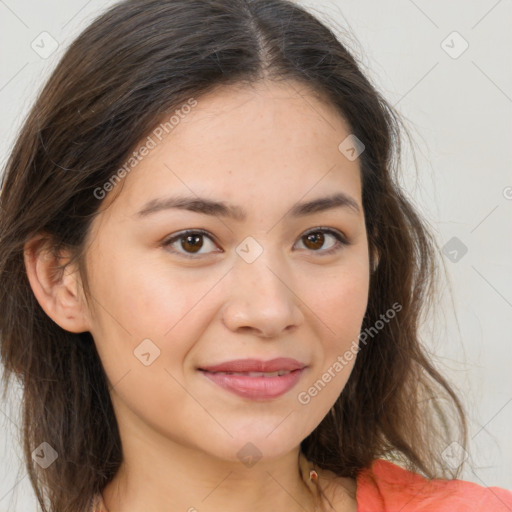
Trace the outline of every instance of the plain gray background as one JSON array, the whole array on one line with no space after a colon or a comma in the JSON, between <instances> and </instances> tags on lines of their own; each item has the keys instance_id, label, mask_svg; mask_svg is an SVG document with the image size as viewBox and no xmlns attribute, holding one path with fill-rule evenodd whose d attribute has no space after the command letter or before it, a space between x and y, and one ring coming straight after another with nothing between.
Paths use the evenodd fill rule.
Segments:
<instances>
[{"instance_id":1,"label":"plain gray background","mask_svg":"<svg viewBox=\"0 0 512 512\"><path fill-rule=\"evenodd\" d=\"M512 203L511 145L512 69L511 2L504 0L456 1L396 0L389 2L362 0L300 2L318 13L334 27L359 59L370 78L387 99L400 110L415 138L419 178L415 174L407 147L404 162L404 186L436 233L439 245L445 248L452 293L446 288L439 310L443 314L426 322L423 336L442 370L461 391L469 412L470 462L463 478L486 486L498 486L512 489L512 397L512 249L511 245ZM0 0L0 155L2 168L22 120L43 82L69 44L94 17L114 2L94 0L50 1ZM0 512L27 512L36 510L36 502L21 462L21 450L17 444L16 425L19 420L19 396L13 394L8 403L0 403ZM31 46L49 40L48 33L59 45L50 56L40 56Z\"/></svg>"}]
</instances>

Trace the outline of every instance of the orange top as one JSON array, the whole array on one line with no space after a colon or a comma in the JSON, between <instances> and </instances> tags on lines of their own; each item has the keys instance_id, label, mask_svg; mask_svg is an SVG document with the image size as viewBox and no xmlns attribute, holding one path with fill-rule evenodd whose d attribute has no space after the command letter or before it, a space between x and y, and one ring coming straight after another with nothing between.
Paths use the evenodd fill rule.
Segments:
<instances>
[{"instance_id":1,"label":"orange top","mask_svg":"<svg viewBox=\"0 0 512 512\"><path fill-rule=\"evenodd\" d=\"M357 512L512 512L512 492L498 487L485 487L468 481L436 479L429 481L421 475L408 471L397 465L382 459L375 459L370 469L366 468L360 471L357 477ZM101 494L97 494L90 512L109 512L104 504Z\"/></svg>"},{"instance_id":2,"label":"orange top","mask_svg":"<svg viewBox=\"0 0 512 512\"><path fill-rule=\"evenodd\" d=\"M360 472L357 478L357 512L512 512L512 492L498 487L485 487L469 481L456 480L436 479L429 481L421 475L408 471L397 465L382 459L375 459L370 469L365 469Z\"/></svg>"}]
</instances>

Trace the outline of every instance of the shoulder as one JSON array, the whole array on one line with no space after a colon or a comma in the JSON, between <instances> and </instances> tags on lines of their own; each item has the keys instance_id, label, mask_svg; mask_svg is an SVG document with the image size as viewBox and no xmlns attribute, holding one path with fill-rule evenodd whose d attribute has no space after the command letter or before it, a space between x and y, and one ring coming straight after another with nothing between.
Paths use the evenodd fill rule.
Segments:
<instances>
[{"instance_id":1,"label":"shoulder","mask_svg":"<svg viewBox=\"0 0 512 512\"><path fill-rule=\"evenodd\" d=\"M429 480L422 476L383 459L376 459L372 464L371 468L367 468L360 471L357 478L357 499L358 507L357 512L373 512L377 511L388 512L487 512L510 512L512 508L512 492L498 487L485 487L469 481L440 479Z\"/></svg>"}]
</instances>

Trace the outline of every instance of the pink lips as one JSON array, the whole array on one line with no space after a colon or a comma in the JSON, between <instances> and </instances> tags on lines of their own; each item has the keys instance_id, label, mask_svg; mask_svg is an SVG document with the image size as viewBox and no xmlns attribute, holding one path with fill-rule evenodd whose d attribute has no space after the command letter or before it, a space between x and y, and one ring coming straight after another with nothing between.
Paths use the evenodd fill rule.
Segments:
<instances>
[{"instance_id":1,"label":"pink lips","mask_svg":"<svg viewBox=\"0 0 512 512\"><path fill-rule=\"evenodd\" d=\"M221 387L233 393L246 398L263 400L277 397L285 393L295 386L306 366L306 365L294 359L286 358L277 358L269 361L264 361L252 359L235 360L211 366L207 366L200 368L204 375ZM280 372L280 375L264 376L256 374L261 373L274 373Z\"/></svg>"}]
</instances>

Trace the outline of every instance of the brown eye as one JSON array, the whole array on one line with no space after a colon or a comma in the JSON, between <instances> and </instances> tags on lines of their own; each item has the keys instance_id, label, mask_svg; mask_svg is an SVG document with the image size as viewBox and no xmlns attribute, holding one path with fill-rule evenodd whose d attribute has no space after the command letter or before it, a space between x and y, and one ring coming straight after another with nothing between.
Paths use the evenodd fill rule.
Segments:
<instances>
[{"instance_id":1,"label":"brown eye","mask_svg":"<svg viewBox=\"0 0 512 512\"><path fill-rule=\"evenodd\" d=\"M207 250L209 242L213 248L218 247L208 232L201 230L189 230L176 234L165 241L161 244L172 252L187 258L198 258L201 256L206 256L214 252L223 252L222 249L218 250L214 250L199 252L206 246ZM330 228L317 228L308 232L299 239L308 251L316 253L319 255L330 255L340 250L344 246L351 244L342 233ZM333 241L325 248L324 246L329 242L329 238Z\"/></svg>"},{"instance_id":2,"label":"brown eye","mask_svg":"<svg viewBox=\"0 0 512 512\"><path fill-rule=\"evenodd\" d=\"M209 251L201 253L199 252L206 244L206 249L208 249L208 243L205 244L205 238L212 247L210 248L215 248L215 245L211 236L201 230L190 230L178 234L164 241L162 245L169 248L171 252L176 253L182 256L192 258L210 254L212 252L223 252L221 251Z\"/></svg>"},{"instance_id":3,"label":"brown eye","mask_svg":"<svg viewBox=\"0 0 512 512\"><path fill-rule=\"evenodd\" d=\"M324 234L320 232L314 232L316 233L311 233L303 237L306 241L305 240L305 245L309 248L314 250L321 249L324 243L325 239Z\"/></svg>"},{"instance_id":4,"label":"brown eye","mask_svg":"<svg viewBox=\"0 0 512 512\"><path fill-rule=\"evenodd\" d=\"M300 239L306 248L313 252L317 252L321 255L330 255L340 250L343 246L350 245L350 243L342 233L332 229L326 228L317 228L313 231L310 231L301 237ZM326 249L322 249L327 240L326 237L330 237L334 239L334 243L331 243Z\"/></svg>"},{"instance_id":5,"label":"brown eye","mask_svg":"<svg viewBox=\"0 0 512 512\"><path fill-rule=\"evenodd\" d=\"M181 245L183 249L187 252L189 252L189 250L194 253L201 249L203 245L202 239L202 235L189 235L181 238Z\"/></svg>"}]
</instances>

